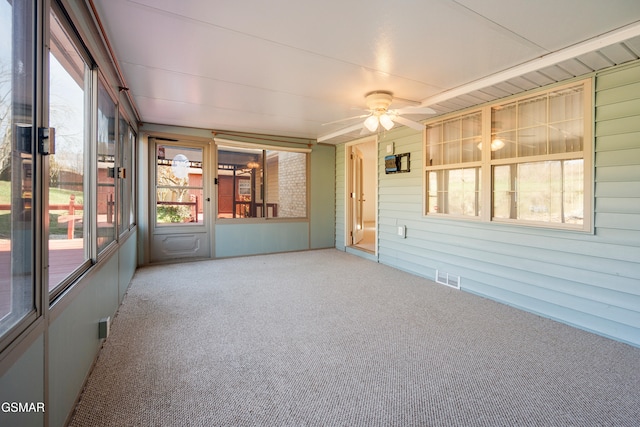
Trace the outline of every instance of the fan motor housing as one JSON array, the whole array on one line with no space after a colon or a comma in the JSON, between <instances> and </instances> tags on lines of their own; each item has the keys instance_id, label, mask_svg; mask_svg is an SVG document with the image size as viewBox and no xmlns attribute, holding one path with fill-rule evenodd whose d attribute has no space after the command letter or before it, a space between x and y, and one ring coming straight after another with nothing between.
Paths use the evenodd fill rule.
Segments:
<instances>
[{"instance_id":1,"label":"fan motor housing","mask_svg":"<svg viewBox=\"0 0 640 427\"><path fill-rule=\"evenodd\" d=\"M393 97L393 93L386 91L373 91L375 92L370 92L365 95L366 102L369 109L381 112L385 112L391 104Z\"/></svg>"}]
</instances>

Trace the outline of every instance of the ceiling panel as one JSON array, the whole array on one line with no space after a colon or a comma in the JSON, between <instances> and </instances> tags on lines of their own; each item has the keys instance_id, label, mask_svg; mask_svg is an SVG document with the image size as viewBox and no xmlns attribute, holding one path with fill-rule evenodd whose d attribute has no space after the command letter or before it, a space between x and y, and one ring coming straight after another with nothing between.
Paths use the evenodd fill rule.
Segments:
<instances>
[{"instance_id":1,"label":"ceiling panel","mask_svg":"<svg viewBox=\"0 0 640 427\"><path fill-rule=\"evenodd\" d=\"M546 0L434 0L430 1L406 0L398 4L380 0L305 2L290 0L258 1L200 0L86 0L94 4L141 117L144 122L314 138L352 123L346 122L328 126L322 124L359 114L365 106L364 94L376 90L389 90L397 97L419 102L439 96L435 109L439 114L484 102L638 58L640 50L640 2L625 0L569 0L561 2ZM580 52L577 58L562 58L557 65L548 63L536 69L531 64L627 25L634 31L632 40L619 40ZM499 82L492 77L523 66L528 68Z\"/></svg>"},{"instance_id":2,"label":"ceiling panel","mask_svg":"<svg viewBox=\"0 0 640 427\"><path fill-rule=\"evenodd\" d=\"M515 33L550 52L558 50L601 35L615 29L637 22L640 15L640 2L636 0L609 0L605 1L589 0L532 0L454 0L460 4Z\"/></svg>"}]
</instances>

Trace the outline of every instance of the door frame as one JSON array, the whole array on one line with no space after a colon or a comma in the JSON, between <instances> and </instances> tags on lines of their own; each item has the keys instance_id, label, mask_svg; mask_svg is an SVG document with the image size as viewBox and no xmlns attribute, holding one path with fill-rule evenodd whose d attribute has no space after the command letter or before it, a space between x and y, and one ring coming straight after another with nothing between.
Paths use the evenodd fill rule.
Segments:
<instances>
[{"instance_id":1,"label":"door frame","mask_svg":"<svg viewBox=\"0 0 640 427\"><path fill-rule=\"evenodd\" d=\"M200 140L188 138L168 138L161 136L149 136L148 145L149 152L148 207L148 226L149 262L154 263L175 260L213 258L213 235L212 213L215 209L215 200L212 195L211 140ZM157 193L156 188L156 176L158 145L174 146L202 150L202 202L197 204L202 207L202 222L195 224L182 224L158 226L156 222ZM177 251L165 257L160 256L161 249L156 248L158 241L166 241L173 238L178 247L180 244L189 245L189 240L193 240L193 248L185 247L183 251Z\"/></svg>"},{"instance_id":2,"label":"door frame","mask_svg":"<svg viewBox=\"0 0 640 427\"><path fill-rule=\"evenodd\" d=\"M371 168L375 171L375 176L373 194L364 196L377 207L378 201L378 186L379 182L378 175L378 140L377 135L371 136L352 141L345 144L345 192L344 196L345 204L345 213L344 222L345 226L344 243L346 248L353 248L359 252L363 253L367 252L353 243L352 234L355 232L354 221L357 199L350 196L355 190L355 172L351 158L354 147L361 145L368 144L375 145L375 150L376 154L374 159L369 160ZM378 217L377 208L374 218L375 223L374 230L374 241L376 242L374 246L374 253L377 258L378 251ZM366 155L363 163L367 163Z\"/></svg>"}]
</instances>

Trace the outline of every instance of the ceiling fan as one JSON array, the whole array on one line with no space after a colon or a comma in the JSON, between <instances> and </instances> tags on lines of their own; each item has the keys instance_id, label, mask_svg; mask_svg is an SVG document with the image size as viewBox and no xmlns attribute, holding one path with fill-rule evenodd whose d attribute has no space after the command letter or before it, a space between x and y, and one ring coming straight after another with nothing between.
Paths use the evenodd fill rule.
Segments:
<instances>
[{"instance_id":1,"label":"ceiling fan","mask_svg":"<svg viewBox=\"0 0 640 427\"><path fill-rule=\"evenodd\" d=\"M334 124L359 119L364 119L364 121L322 136L318 138L318 142L320 142L361 129L361 134L377 131L381 125L385 130L390 130L396 123L407 126L416 130L424 130L424 124L403 117L403 115L426 115L435 114L436 111L427 107L407 107L395 109L388 109L393 101L393 93L388 91L373 91L366 94L365 97L368 113L331 122L323 124L325 125Z\"/></svg>"}]
</instances>

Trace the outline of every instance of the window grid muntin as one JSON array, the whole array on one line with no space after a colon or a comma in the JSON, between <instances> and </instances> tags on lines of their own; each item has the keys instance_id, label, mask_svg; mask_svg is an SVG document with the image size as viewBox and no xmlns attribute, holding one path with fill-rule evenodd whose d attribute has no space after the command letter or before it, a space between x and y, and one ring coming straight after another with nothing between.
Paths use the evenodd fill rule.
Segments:
<instances>
[{"instance_id":1,"label":"window grid muntin","mask_svg":"<svg viewBox=\"0 0 640 427\"><path fill-rule=\"evenodd\" d=\"M519 224L550 228L571 229L581 231L589 231L593 228L592 219L591 188L589 184L592 178L592 156L588 150L592 143L592 132L588 126L592 115L591 109L593 104L591 78L554 86L550 89L520 98L510 97L507 102L488 104L481 109L484 115L482 134L482 141L493 141L493 113L495 109L529 98L542 97L548 99L544 102L550 105L549 110L552 114L545 140L545 149L549 154L494 159L489 148L484 148L481 163L484 188L490 190L483 193L481 205L489 207L479 216L482 221L515 222ZM583 196L582 224L558 224L518 220L493 218L493 166L526 162L560 160L569 161L577 159L583 160L584 172L581 189ZM439 169L453 167L453 165L431 165L429 159L428 133L430 129L428 123L425 135L425 196L424 209L425 215L435 215L428 210L430 205L429 172ZM554 126L559 124L562 132L562 127L569 127L569 132L573 132L577 129L580 136L579 142L569 140L566 147L554 148ZM561 115L554 111L555 94L560 94L564 104L575 104L570 108L561 108ZM572 109L579 112L579 116L564 113ZM455 215L435 214L450 217L461 217ZM435 126L444 120L434 122ZM464 219L473 219L464 215ZM553 117L558 114L558 118Z\"/></svg>"},{"instance_id":2,"label":"window grid muntin","mask_svg":"<svg viewBox=\"0 0 640 427\"><path fill-rule=\"evenodd\" d=\"M505 142L505 148L513 146L515 153L511 155L505 154L511 151L499 149L492 152L492 160L516 158L583 151L584 143L584 84L580 83L569 87L549 91L491 107L491 138L492 144L497 138ZM577 149L573 148L557 152L552 148L552 129L564 133L561 127L566 124L574 124L575 130L580 130L578 137L579 141ZM555 102L561 99L577 104L573 109L580 113L578 116L566 116L567 108L560 110L566 114L558 120L551 116ZM527 153L524 139L531 136L531 132L537 131L544 136L541 141L528 142L530 149L534 144L543 152ZM533 116L533 112L526 114L528 110L532 110L534 105L543 105L543 120L536 123ZM512 117L506 114L499 114L499 112L512 113ZM508 125L503 125L503 121L508 121ZM580 100L574 100L577 96ZM568 92L569 96L565 96Z\"/></svg>"},{"instance_id":3,"label":"window grid muntin","mask_svg":"<svg viewBox=\"0 0 640 427\"><path fill-rule=\"evenodd\" d=\"M482 111L478 110L428 125L425 144L428 160L426 182L427 190L427 200L425 209L428 214L458 215L468 217L479 217L481 210L481 201L482 119ZM473 197L469 197L470 191L466 182L469 171L474 171ZM458 180L451 180L458 174Z\"/></svg>"}]
</instances>

